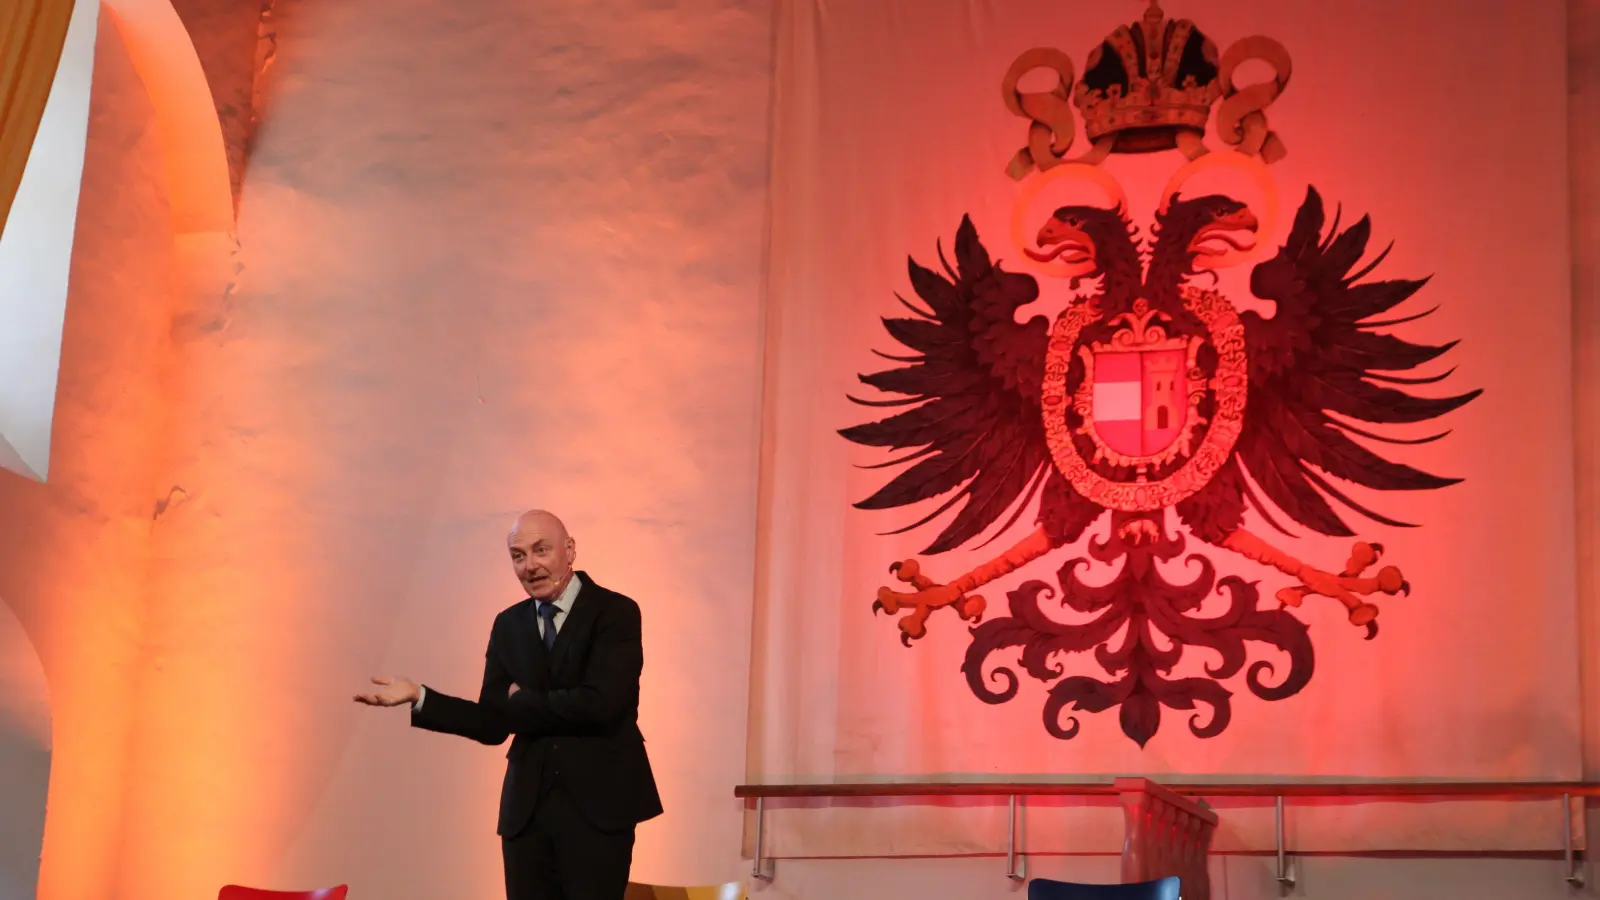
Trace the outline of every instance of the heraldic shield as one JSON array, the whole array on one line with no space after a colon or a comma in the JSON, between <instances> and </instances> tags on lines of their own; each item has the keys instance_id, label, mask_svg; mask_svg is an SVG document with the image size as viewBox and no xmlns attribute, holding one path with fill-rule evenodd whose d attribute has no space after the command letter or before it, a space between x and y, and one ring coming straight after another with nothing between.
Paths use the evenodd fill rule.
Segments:
<instances>
[{"instance_id":1,"label":"heraldic shield","mask_svg":"<svg viewBox=\"0 0 1600 900\"><path fill-rule=\"evenodd\" d=\"M1135 462L1152 459L1175 443L1188 418L1188 371L1193 368L1188 348L1163 346L1171 341L1151 347L1122 350L1096 347L1085 358L1092 399L1088 413L1095 435L1106 451Z\"/></svg>"},{"instance_id":2,"label":"heraldic shield","mask_svg":"<svg viewBox=\"0 0 1600 900\"><path fill-rule=\"evenodd\" d=\"M1044 404L1046 432L1059 432L1061 424L1090 436L1094 445L1089 464L1105 463L1117 468L1132 468L1141 480L1147 479L1152 469L1164 469L1172 460L1190 457L1194 432L1204 427L1205 419L1200 410L1209 393L1207 381L1199 367L1199 355L1209 338L1198 335L1168 335L1166 326L1152 322L1159 317L1144 299L1136 301L1132 311L1119 316L1111 325L1123 324L1107 341L1084 342L1082 334L1066 333L1051 345L1052 354L1059 352L1073 336L1078 341L1074 349L1083 369L1070 407L1057 401ZM1067 417L1060 423L1050 421L1055 416Z\"/></svg>"},{"instance_id":3,"label":"heraldic shield","mask_svg":"<svg viewBox=\"0 0 1600 900\"><path fill-rule=\"evenodd\" d=\"M1138 297L1126 311L1106 316L1096 301L1073 306L1057 319L1047 353L1040 395L1045 439L1056 467L1078 493L1105 508L1127 512L1154 512L1189 498L1218 472L1240 435L1248 388L1243 328L1235 309L1221 295L1184 285L1177 290L1171 312L1154 308L1148 298Z\"/></svg>"}]
</instances>

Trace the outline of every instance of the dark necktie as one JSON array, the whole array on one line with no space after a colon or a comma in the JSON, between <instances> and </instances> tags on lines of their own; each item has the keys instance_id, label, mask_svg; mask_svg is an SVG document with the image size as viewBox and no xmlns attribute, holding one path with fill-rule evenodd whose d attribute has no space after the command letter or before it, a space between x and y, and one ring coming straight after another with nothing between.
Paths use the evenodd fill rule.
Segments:
<instances>
[{"instance_id":1,"label":"dark necktie","mask_svg":"<svg viewBox=\"0 0 1600 900\"><path fill-rule=\"evenodd\" d=\"M556 639L557 633L555 625L555 616L559 609L554 602L547 601L540 601L537 612L542 620L542 635L544 645L547 651L552 650Z\"/></svg>"}]
</instances>

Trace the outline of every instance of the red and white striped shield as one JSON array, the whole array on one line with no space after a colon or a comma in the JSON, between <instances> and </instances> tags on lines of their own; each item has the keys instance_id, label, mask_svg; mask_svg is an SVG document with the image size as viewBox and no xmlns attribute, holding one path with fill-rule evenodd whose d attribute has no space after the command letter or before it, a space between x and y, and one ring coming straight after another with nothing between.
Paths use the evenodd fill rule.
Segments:
<instances>
[{"instance_id":1,"label":"red and white striped shield","mask_svg":"<svg viewBox=\"0 0 1600 900\"><path fill-rule=\"evenodd\" d=\"M1143 351L1095 352L1092 414L1096 433L1107 447L1127 457L1148 457L1161 452L1177 439L1186 420L1188 389L1185 352L1182 348Z\"/></svg>"}]
</instances>

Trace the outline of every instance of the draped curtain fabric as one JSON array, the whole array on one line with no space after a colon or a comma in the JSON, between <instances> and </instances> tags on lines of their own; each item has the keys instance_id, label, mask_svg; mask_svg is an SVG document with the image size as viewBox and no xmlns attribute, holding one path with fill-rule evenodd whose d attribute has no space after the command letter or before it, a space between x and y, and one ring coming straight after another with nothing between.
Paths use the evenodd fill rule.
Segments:
<instances>
[{"instance_id":1,"label":"draped curtain fabric","mask_svg":"<svg viewBox=\"0 0 1600 900\"><path fill-rule=\"evenodd\" d=\"M7 0L0 8L0 230L3 228L21 179L48 97L64 44L73 7L73 0Z\"/></svg>"},{"instance_id":2,"label":"draped curtain fabric","mask_svg":"<svg viewBox=\"0 0 1600 900\"><path fill-rule=\"evenodd\" d=\"M1107 514L1063 545L1008 571L991 564L980 623L976 607L930 606L923 635L902 642L901 621L916 609L874 612L879 589L914 590L909 558L932 583L945 584L998 560L1025 558L1043 494L947 552L926 551L968 503L993 502L986 491L937 512L971 475L946 473L945 493L855 507L919 460L893 461L966 415L1002 462L1023 434L971 413L970 397L927 416L896 448L852 442L840 432L905 408L855 404L893 400L911 382L863 375L969 339L925 324L884 325L949 309L954 288L941 287L992 262L1035 277L1039 299L1012 320L1058 322L1076 298L1100 289L1036 267L1025 255L1037 236L1077 227L1058 206L1109 206L1107 190L1120 191L1144 255L1118 265L1135 273L1149 260L1153 226L1180 150L1109 155L1057 196L1007 172L1029 144L1029 121L1007 107L1000 84L1014 60L1034 47L1059 48L1075 76L1105 86L1090 53L1120 25L1137 29L1144 5L968 0L788 0L780 6L772 179L767 378L749 779L754 782L1105 779L1143 774L1159 781L1568 780L1582 774L1577 599L1573 547L1572 317L1566 228L1565 27L1559 3L1462 13L1455 4L1361 1L1321 10L1257 0L1162 0L1166 15L1193 21L1223 52L1252 35L1273 38L1292 61L1293 75L1260 119L1242 123L1272 158L1267 182L1217 168L1188 182L1185 198L1216 191L1247 202L1269 251L1287 242L1313 187L1324 206L1305 252L1345 231L1344 252L1367 231L1364 251L1343 271L1362 280L1429 279L1412 296L1362 321L1417 347L1460 343L1420 368L1374 360L1334 394L1303 380L1272 397L1252 381L1244 416L1294 408L1273 430L1293 451L1316 436L1283 434L1377 396L1373 422L1429 403L1369 392L1390 385L1422 399L1483 391L1468 403L1434 417L1362 428L1341 450L1297 465L1354 535L1322 534L1271 500L1250 506L1241 528L1285 555L1336 575L1380 544L1384 559L1365 568L1396 566L1410 593L1389 593L1368 584L1381 613L1373 640L1340 598L1294 593L1299 584L1269 554L1232 538L1233 550L1168 507L1161 518L1129 530ZM1555 803L1293 803L1288 820L1291 844L1302 850L1548 850L1560 849ZM987 801L769 807L767 849L779 856L994 853L1004 848L1005 808ZM1252 342L1276 327L1296 352L1337 368L1377 347L1400 345L1354 335L1326 339L1328 326L1258 294L1251 263L1190 282L1217 291L1254 322ZM1034 852L1117 852L1120 811L1100 803L1032 803L1024 842ZM1220 803L1219 851L1273 847L1271 803ZM1044 620L1082 624L1108 611L1128 616L1104 639L1074 649L1067 641L1029 661L1053 626L1023 621L1012 607L1020 591ZM1142 529L1160 528L1185 543L1149 567L1119 576ZM1114 377L1109 361L1083 402L1110 415L1141 395ZM1239 108L1272 79L1270 51L1231 72L1245 99L1218 105L1238 123ZM1147 587L1093 593L1118 577L1214 587L1188 599L1174 588L1158 603ZM1459 483L1408 481L1392 468L1349 478L1362 452ZM1282 499L1258 457L1236 489ZM1020 383L1031 370L997 343L978 350ZM1081 108L1070 105L1076 157L1094 150ZM989 284L986 302L1031 296L1016 281ZM1521 73L1515 81L1475 78L1472 59ZM1018 90L1049 94L1055 77L1039 71L1025 77ZM1204 140L1215 155L1228 148L1212 117ZM1081 579L1076 608L1064 605L1062 581ZM969 376L946 374L933 390L962 390ZM1156 660L1136 673L1144 679L1132 694L1129 660ZM1331 499L1336 492L1389 523Z\"/></svg>"}]
</instances>

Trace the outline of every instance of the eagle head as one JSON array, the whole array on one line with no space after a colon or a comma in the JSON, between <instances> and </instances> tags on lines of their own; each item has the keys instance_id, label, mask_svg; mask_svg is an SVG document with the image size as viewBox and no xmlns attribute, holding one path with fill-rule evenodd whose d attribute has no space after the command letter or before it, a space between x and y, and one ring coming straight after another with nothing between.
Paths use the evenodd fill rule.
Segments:
<instances>
[{"instance_id":1,"label":"eagle head","mask_svg":"<svg viewBox=\"0 0 1600 900\"><path fill-rule=\"evenodd\" d=\"M1234 252L1246 252L1254 248L1255 235L1261 225L1254 213L1243 203L1225 195L1214 194L1184 199L1172 198L1165 212L1158 215L1157 230L1159 250L1180 254L1189 269L1212 268L1208 263Z\"/></svg>"},{"instance_id":2,"label":"eagle head","mask_svg":"<svg viewBox=\"0 0 1600 900\"><path fill-rule=\"evenodd\" d=\"M1056 210L1040 229L1036 238L1038 249L1024 248L1024 252L1038 263L1058 261L1088 274L1099 270L1106 262L1106 252L1115 246L1131 245L1129 226L1119 209L1088 206L1065 206Z\"/></svg>"}]
</instances>

